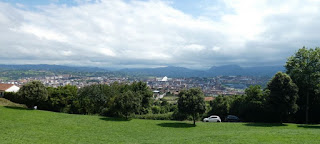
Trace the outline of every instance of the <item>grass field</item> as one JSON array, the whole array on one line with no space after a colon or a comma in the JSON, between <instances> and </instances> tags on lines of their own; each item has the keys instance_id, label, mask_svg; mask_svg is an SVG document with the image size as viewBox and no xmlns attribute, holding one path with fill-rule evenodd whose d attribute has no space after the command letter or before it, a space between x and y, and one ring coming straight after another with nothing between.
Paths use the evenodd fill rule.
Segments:
<instances>
[{"instance_id":1,"label":"grass field","mask_svg":"<svg viewBox=\"0 0 320 144\"><path fill-rule=\"evenodd\" d=\"M198 122L196 127L192 127L191 122L163 121L155 120L143 120L135 119L128 121L120 119L102 117L98 116L78 115L74 115L35 110L27 110L23 108L9 107L0 106L0 143L64 143L154 143L320 143L320 125L273 124L249 123L208 123Z\"/></svg>"}]
</instances>

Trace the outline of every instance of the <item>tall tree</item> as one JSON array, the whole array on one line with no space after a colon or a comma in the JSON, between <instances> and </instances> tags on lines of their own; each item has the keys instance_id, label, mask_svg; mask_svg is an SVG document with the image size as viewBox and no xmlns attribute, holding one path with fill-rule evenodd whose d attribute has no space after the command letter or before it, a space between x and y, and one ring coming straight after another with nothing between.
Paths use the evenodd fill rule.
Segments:
<instances>
[{"instance_id":1,"label":"tall tree","mask_svg":"<svg viewBox=\"0 0 320 144\"><path fill-rule=\"evenodd\" d=\"M110 97L108 92L109 92L110 87L108 85L98 84L99 85L94 85L86 86L82 88L79 90L78 99L81 108L80 111L79 109L80 113L89 114L94 114L101 113L103 108L105 108Z\"/></svg>"},{"instance_id":2,"label":"tall tree","mask_svg":"<svg viewBox=\"0 0 320 144\"><path fill-rule=\"evenodd\" d=\"M212 101L210 103L211 109L212 110L208 113L218 115L223 118L227 116L229 114L230 106L232 101L231 97L233 96L221 96L221 95L217 97Z\"/></svg>"},{"instance_id":3,"label":"tall tree","mask_svg":"<svg viewBox=\"0 0 320 144\"><path fill-rule=\"evenodd\" d=\"M266 94L264 90L263 92L260 85L253 85L255 86L251 86L245 90L245 94L242 105L241 104L240 111L241 116L244 120L248 121L252 121L254 122L259 121L263 121L265 118L264 114L265 110L265 104L266 98L265 100Z\"/></svg>"},{"instance_id":4,"label":"tall tree","mask_svg":"<svg viewBox=\"0 0 320 144\"><path fill-rule=\"evenodd\" d=\"M48 96L48 93L46 87L39 81L32 81L22 86L18 93L19 97L23 98L22 99L29 108L32 108L42 102L47 100Z\"/></svg>"},{"instance_id":5,"label":"tall tree","mask_svg":"<svg viewBox=\"0 0 320 144\"><path fill-rule=\"evenodd\" d=\"M115 98L115 109L118 113L119 115L124 116L127 120L130 115L135 113L139 111L139 109L141 102L140 98L134 94L135 93L129 90L121 94Z\"/></svg>"},{"instance_id":6,"label":"tall tree","mask_svg":"<svg viewBox=\"0 0 320 144\"><path fill-rule=\"evenodd\" d=\"M148 110L151 106L151 99L153 94L151 90L148 87L146 83L139 81L141 82L135 82L131 84L131 90L135 93L140 96L141 100L141 106L139 112L144 114L148 113Z\"/></svg>"},{"instance_id":7,"label":"tall tree","mask_svg":"<svg viewBox=\"0 0 320 144\"><path fill-rule=\"evenodd\" d=\"M285 66L287 70L287 74L291 77L293 81L299 88L299 97L298 102L297 102L300 108L301 109L297 112L301 115L305 110L305 122L308 123L309 121L309 115L310 101L312 102L311 107L313 107L317 105L319 105L319 94L316 93L316 89L320 88L319 87L320 79L320 48L310 49L303 47L304 48L298 50L293 56L289 57L287 62ZM313 108L314 110L320 108Z\"/></svg>"},{"instance_id":8,"label":"tall tree","mask_svg":"<svg viewBox=\"0 0 320 144\"><path fill-rule=\"evenodd\" d=\"M188 90L184 90L179 93L178 106L178 108L179 112L185 115L193 116L192 117L194 126L195 125L196 125L195 121L199 118L199 116L206 112L206 108L203 92L198 88L192 88Z\"/></svg>"},{"instance_id":9,"label":"tall tree","mask_svg":"<svg viewBox=\"0 0 320 144\"><path fill-rule=\"evenodd\" d=\"M287 74L280 72L278 72L267 85L267 89L269 90L269 95L267 100L268 104L270 107L273 114L278 116L278 121L283 122L283 118L285 118L290 113L294 113L297 111L298 107L296 103L296 101L298 97L298 88L296 85Z\"/></svg>"}]
</instances>

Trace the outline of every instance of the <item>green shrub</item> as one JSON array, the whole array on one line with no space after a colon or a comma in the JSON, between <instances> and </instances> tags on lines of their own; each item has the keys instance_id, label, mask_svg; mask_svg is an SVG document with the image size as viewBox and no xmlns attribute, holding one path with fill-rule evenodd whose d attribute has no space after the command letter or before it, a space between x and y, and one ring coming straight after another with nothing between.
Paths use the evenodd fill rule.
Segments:
<instances>
[{"instance_id":1,"label":"green shrub","mask_svg":"<svg viewBox=\"0 0 320 144\"><path fill-rule=\"evenodd\" d=\"M153 114L159 114L161 110L162 109L158 106L152 106L151 109Z\"/></svg>"}]
</instances>

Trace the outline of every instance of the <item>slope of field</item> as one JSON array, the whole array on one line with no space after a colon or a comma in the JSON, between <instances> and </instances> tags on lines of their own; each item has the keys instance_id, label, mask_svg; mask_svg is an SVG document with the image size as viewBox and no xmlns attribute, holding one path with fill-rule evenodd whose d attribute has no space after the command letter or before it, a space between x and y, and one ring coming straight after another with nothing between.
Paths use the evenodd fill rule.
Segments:
<instances>
[{"instance_id":1,"label":"slope of field","mask_svg":"<svg viewBox=\"0 0 320 144\"><path fill-rule=\"evenodd\" d=\"M29 110L21 108L9 107L0 106L0 143L73 143L319 143L320 139L320 125L273 124L235 123L208 123L198 122L196 127L193 127L190 122L163 121L151 120L143 120L135 119L128 121L119 119L96 116L80 115L74 115L34 110Z\"/></svg>"},{"instance_id":2,"label":"slope of field","mask_svg":"<svg viewBox=\"0 0 320 144\"><path fill-rule=\"evenodd\" d=\"M26 106L21 104L14 103L6 99L2 98L0 98L0 106L6 106L19 107L26 108Z\"/></svg>"}]
</instances>

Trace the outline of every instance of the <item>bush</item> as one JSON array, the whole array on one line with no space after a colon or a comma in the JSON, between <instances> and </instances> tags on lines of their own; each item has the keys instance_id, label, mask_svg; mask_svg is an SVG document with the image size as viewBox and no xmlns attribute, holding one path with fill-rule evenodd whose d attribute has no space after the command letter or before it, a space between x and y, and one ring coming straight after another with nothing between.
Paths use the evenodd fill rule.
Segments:
<instances>
[{"instance_id":1,"label":"bush","mask_svg":"<svg viewBox=\"0 0 320 144\"><path fill-rule=\"evenodd\" d=\"M173 112L172 117L172 119L175 120L179 120L180 121L188 119L188 116L184 114L178 112L180 111L177 109Z\"/></svg>"},{"instance_id":2,"label":"bush","mask_svg":"<svg viewBox=\"0 0 320 144\"><path fill-rule=\"evenodd\" d=\"M48 92L45 86L39 81L31 81L33 82L28 82L28 83L22 86L17 94L21 97L24 103L25 104L26 104L28 108L33 108L33 107L38 105L43 102L47 101L48 97Z\"/></svg>"},{"instance_id":3,"label":"bush","mask_svg":"<svg viewBox=\"0 0 320 144\"><path fill-rule=\"evenodd\" d=\"M153 114L159 114L161 110L162 109L158 106L152 106L151 109Z\"/></svg>"},{"instance_id":4,"label":"bush","mask_svg":"<svg viewBox=\"0 0 320 144\"><path fill-rule=\"evenodd\" d=\"M23 102L21 98L16 94L18 93L10 92L5 92L4 95L4 97L2 97L13 102L22 104Z\"/></svg>"}]
</instances>

